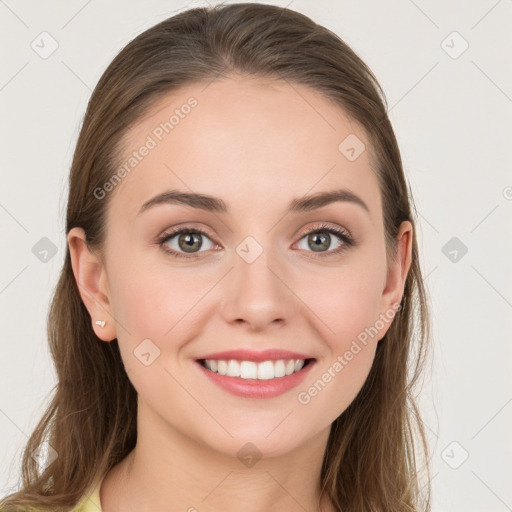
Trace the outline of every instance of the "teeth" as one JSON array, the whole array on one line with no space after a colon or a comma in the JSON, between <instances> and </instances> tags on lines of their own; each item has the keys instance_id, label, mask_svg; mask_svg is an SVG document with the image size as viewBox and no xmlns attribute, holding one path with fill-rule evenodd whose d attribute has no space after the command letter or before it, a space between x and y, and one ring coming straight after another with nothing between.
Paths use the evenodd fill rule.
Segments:
<instances>
[{"instance_id":1,"label":"teeth","mask_svg":"<svg viewBox=\"0 0 512 512\"><path fill-rule=\"evenodd\" d=\"M232 359L232 363L237 366L239 366L240 371L239 372L240 377L244 379L258 379L258 364L254 362L250 361L245 361L239 362ZM237 376L232 374L230 376Z\"/></svg>"},{"instance_id":2,"label":"teeth","mask_svg":"<svg viewBox=\"0 0 512 512\"><path fill-rule=\"evenodd\" d=\"M265 361L257 365L257 378L260 380L269 380L274 378L275 376L274 363L271 361Z\"/></svg>"},{"instance_id":3,"label":"teeth","mask_svg":"<svg viewBox=\"0 0 512 512\"><path fill-rule=\"evenodd\" d=\"M217 372L221 375L226 375L227 373L227 362L223 360L219 360L217 363L218 367Z\"/></svg>"},{"instance_id":4,"label":"teeth","mask_svg":"<svg viewBox=\"0 0 512 512\"><path fill-rule=\"evenodd\" d=\"M274 377L282 377L286 375L285 368L285 364L284 360L279 360L274 363Z\"/></svg>"},{"instance_id":5,"label":"teeth","mask_svg":"<svg viewBox=\"0 0 512 512\"><path fill-rule=\"evenodd\" d=\"M278 378L290 375L301 370L305 364L305 360L291 360L266 361L258 363L252 361L222 360L204 360L204 366L214 372L231 377L239 377L243 379L248 379L269 380L274 378Z\"/></svg>"},{"instance_id":6,"label":"teeth","mask_svg":"<svg viewBox=\"0 0 512 512\"><path fill-rule=\"evenodd\" d=\"M241 368L239 364L234 360L230 360L227 365L227 370L226 375L237 377L240 376L241 370Z\"/></svg>"}]
</instances>

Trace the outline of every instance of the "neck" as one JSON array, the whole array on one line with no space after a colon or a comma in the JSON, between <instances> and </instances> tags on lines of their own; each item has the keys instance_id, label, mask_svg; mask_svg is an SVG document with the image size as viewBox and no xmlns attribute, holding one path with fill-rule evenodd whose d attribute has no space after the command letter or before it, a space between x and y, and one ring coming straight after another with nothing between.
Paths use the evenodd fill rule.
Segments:
<instances>
[{"instance_id":1,"label":"neck","mask_svg":"<svg viewBox=\"0 0 512 512\"><path fill-rule=\"evenodd\" d=\"M302 446L289 453L251 458L255 453L254 448L241 441L240 447L246 445L241 455L224 453L198 441L160 421L151 418L147 410L143 420L139 410L137 447L107 474L102 484L100 494L103 512L160 511L164 512L178 510L193 512L210 511L239 512L241 503L245 512L303 511L330 512L335 510L327 496L321 497L320 472L330 429L321 432Z\"/></svg>"}]
</instances>

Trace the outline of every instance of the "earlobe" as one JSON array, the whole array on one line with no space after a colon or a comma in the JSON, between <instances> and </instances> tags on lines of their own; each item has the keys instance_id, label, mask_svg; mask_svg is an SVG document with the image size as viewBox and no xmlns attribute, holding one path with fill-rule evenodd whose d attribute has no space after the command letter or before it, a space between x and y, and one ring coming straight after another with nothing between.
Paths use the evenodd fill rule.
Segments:
<instances>
[{"instance_id":1,"label":"earlobe","mask_svg":"<svg viewBox=\"0 0 512 512\"><path fill-rule=\"evenodd\" d=\"M99 255L91 251L86 242L84 229L75 227L70 230L67 237L73 272L81 298L91 317L91 323L96 335L104 341L111 341L116 338L115 324L112 320L112 315L106 271Z\"/></svg>"}]
</instances>

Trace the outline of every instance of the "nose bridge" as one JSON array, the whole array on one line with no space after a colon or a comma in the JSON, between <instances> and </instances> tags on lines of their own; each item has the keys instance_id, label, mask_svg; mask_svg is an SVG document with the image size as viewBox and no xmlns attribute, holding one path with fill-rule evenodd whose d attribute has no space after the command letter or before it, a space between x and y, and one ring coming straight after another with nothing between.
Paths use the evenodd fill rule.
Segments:
<instances>
[{"instance_id":1,"label":"nose bridge","mask_svg":"<svg viewBox=\"0 0 512 512\"><path fill-rule=\"evenodd\" d=\"M223 313L227 322L244 321L249 324L255 329L261 329L273 322L283 323L288 321L292 310L293 295L285 284L286 280L283 268L279 261L278 252L273 248L265 247L253 236L248 236L235 248L234 267L230 274L229 286L224 300ZM265 240L268 241L273 237L265 235Z\"/></svg>"}]
</instances>

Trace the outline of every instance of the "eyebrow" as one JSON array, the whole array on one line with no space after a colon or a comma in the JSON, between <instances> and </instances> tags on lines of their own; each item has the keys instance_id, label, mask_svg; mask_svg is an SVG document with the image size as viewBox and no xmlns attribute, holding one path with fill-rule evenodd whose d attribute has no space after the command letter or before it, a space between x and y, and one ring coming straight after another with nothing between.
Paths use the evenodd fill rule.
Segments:
<instances>
[{"instance_id":1,"label":"eyebrow","mask_svg":"<svg viewBox=\"0 0 512 512\"><path fill-rule=\"evenodd\" d=\"M203 194L183 192L176 190L170 190L157 195L145 202L139 210L138 215L152 207L164 204L177 204L212 212L225 213L229 213L229 207L222 199ZM349 202L360 206L369 213L369 209L365 202L351 191L343 189L339 189L294 199L288 205L287 212L294 213L300 213L312 211L335 202Z\"/></svg>"}]
</instances>

